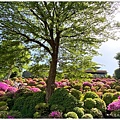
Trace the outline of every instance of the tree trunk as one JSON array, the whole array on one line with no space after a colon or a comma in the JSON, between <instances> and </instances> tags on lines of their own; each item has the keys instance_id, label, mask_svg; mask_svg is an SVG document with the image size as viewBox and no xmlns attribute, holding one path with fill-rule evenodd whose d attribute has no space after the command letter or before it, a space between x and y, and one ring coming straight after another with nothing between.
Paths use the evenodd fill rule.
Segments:
<instances>
[{"instance_id":1,"label":"tree trunk","mask_svg":"<svg viewBox=\"0 0 120 120\"><path fill-rule=\"evenodd\" d=\"M53 51L52 56L51 54L52 60L50 64L50 68L49 75L47 80L46 93L46 102L48 103L50 97L54 91L55 85L56 70L57 68L58 55L59 47L60 36L60 32L58 31L54 42L51 43L53 47L52 46Z\"/></svg>"},{"instance_id":2,"label":"tree trunk","mask_svg":"<svg viewBox=\"0 0 120 120\"><path fill-rule=\"evenodd\" d=\"M56 71L57 63L57 59L54 57L53 56L51 63L50 64L50 68L49 75L47 80L46 93L46 101L48 104L48 101L53 92L54 92L55 84Z\"/></svg>"},{"instance_id":3,"label":"tree trunk","mask_svg":"<svg viewBox=\"0 0 120 120\"><path fill-rule=\"evenodd\" d=\"M10 68L7 76L6 79L9 79L12 73L13 66L13 64Z\"/></svg>"}]
</instances>

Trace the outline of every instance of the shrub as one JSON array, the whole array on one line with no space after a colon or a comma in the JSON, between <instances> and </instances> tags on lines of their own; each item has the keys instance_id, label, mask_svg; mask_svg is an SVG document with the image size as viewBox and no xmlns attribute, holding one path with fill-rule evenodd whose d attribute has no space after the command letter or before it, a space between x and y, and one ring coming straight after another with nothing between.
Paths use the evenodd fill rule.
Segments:
<instances>
[{"instance_id":1,"label":"shrub","mask_svg":"<svg viewBox=\"0 0 120 120\"><path fill-rule=\"evenodd\" d=\"M120 91L120 86L118 85L114 88L118 91Z\"/></svg>"},{"instance_id":2,"label":"shrub","mask_svg":"<svg viewBox=\"0 0 120 120\"><path fill-rule=\"evenodd\" d=\"M36 111L33 115L34 118L40 118L41 117L41 113L37 112Z\"/></svg>"},{"instance_id":3,"label":"shrub","mask_svg":"<svg viewBox=\"0 0 120 120\"><path fill-rule=\"evenodd\" d=\"M99 109L95 108L93 108L90 110L90 114L95 118L103 118L103 114L102 113Z\"/></svg>"},{"instance_id":4,"label":"shrub","mask_svg":"<svg viewBox=\"0 0 120 120\"><path fill-rule=\"evenodd\" d=\"M3 101L1 101L0 104L0 111L4 111L8 110L7 102Z\"/></svg>"},{"instance_id":5,"label":"shrub","mask_svg":"<svg viewBox=\"0 0 120 120\"><path fill-rule=\"evenodd\" d=\"M13 105L12 110L19 110L21 113L23 118L32 118L34 113L35 113L35 105L41 102L45 102L45 93L43 92L39 92L35 93L31 94L33 95L29 94L31 96L26 95L24 95L28 97L17 97L19 98L15 99L14 106Z\"/></svg>"},{"instance_id":6,"label":"shrub","mask_svg":"<svg viewBox=\"0 0 120 120\"><path fill-rule=\"evenodd\" d=\"M114 101L107 106L107 108L109 111L113 111L120 110L120 97L119 95L118 100Z\"/></svg>"},{"instance_id":7,"label":"shrub","mask_svg":"<svg viewBox=\"0 0 120 120\"><path fill-rule=\"evenodd\" d=\"M116 118L120 118L120 110L115 110L117 111L113 111L109 114L113 117Z\"/></svg>"},{"instance_id":8,"label":"shrub","mask_svg":"<svg viewBox=\"0 0 120 120\"><path fill-rule=\"evenodd\" d=\"M92 99L96 101L96 106L94 107L100 110L100 111L104 113L106 110L106 103L104 102L105 101L100 98L93 98L95 99Z\"/></svg>"},{"instance_id":9,"label":"shrub","mask_svg":"<svg viewBox=\"0 0 120 120\"><path fill-rule=\"evenodd\" d=\"M26 98L24 97L20 97L16 99L15 98L14 106L13 104L12 110L17 110L21 112L23 108L24 104Z\"/></svg>"},{"instance_id":10,"label":"shrub","mask_svg":"<svg viewBox=\"0 0 120 120\"><path fill-rule=\"evenodd\" d=\"M39 112L40 116L44 116L44 115L48 114L49 110L49 105L46 103L38 103L35 107L36 112Z\"/></svg>"},{"instance_id":11,"label":"shrub","mask_svg":"<svg viewBox=\"0 0 120 120\"><path fill-rule=\"evenodd\" d=\"M10 98L9 97L6 101L10 110L11 110L14 105L14 99Z\"/></svg>"},{"instance_id":12,"label":"shrub","mask_svg":"<svg viewBox=\"0 0 120 120\"><path fill-rule=\"evenodd\" d=\"M74 89L80 90L82 88L82 84L78 83L72 86Z\"/></svg>"},{"instance_id":13,"label":"shrub","mask_svg":"<svg viewBox=\"0 0 120 120\"><path fill-rule=\"evenodd\" d=\"M92 119L94 117L90 114L85 114L81 117L83 118L87 118Z\"/></svg>"},{"instance_id":14,"label":"shrub","mask_svg":"<svg viewBox=\"0 0 120 120\"><path fill-rule=\"evenodd\" d=\"M86 100L84 102L84 107L88 109L91 109L95 107L96 103L96 101L91 98L86 98Z\"/></svg>"},{"instance_id":15,"label":"shrub","mask_svg":"<svg viewBox=\"0 0 120 120\"><path fill-rule=\"evenodd\" d=\"M106 105L110 104L113 100L113 93L104 93L102 97L103 100L105 101Z\"/></svg>"},{"instance_id":16,"label":"shrub","mask_svg":"<svg viewBox=\"0 0 120 120\"><path fill-rule=\"evenodd\" d=\"M78 119L78 117L76 113L74 112L67 112L69 113L65 114L65 117L68 118L73 118Z\"/></svg>"},{"instance_id":17,"label":"shrub","mask_svg":"<svg viewBox=\"0 0 120 120\"><path fill-rule=\"evenodd\" d=\"M57 111L64 112L65 110L63 106L57 104L53 104L50 108L50 111Z\"/></svg>"},{"instance_id":18,"label":"shrub","mask_svg":"<svg viewBox=\"0 0 120 120\"><path fill-rule=\"evenodd\" d=\"M8 112L9 111L0 111L0 118L7 118Z\"/></svg>"},{"instance_id":19,"label":"shrub","mask_svg":"<svg viewBox=\"0 0 120 120\"><path fill-rule=\"evenodd\" d=\"M119 95L120 97L120 92L117 92L113 94L113 100L117 99L118 97Z\"/></svg>"},{"instance_id":20,"label":"shrub","mask_svg":"<svg viewBox=\"0 0 120 120\"><path fill-rule=\"evenodd\" d=\"M84 114L84 109L82 108L76 107L73 109L73 113L74 111L78 116L80 119Z\"/></svg>"},{"instance_id":21,"label":"shrub","mask_svg":"<svg viewBox=\"0 0 120 120\"><path fill-rule=\"evenodd\" d=\"M88 86L86 86L82 89L84 89L84 91L91 91L91 88Z\"/></svg>"},{"instance_id":22,"label":"shrub","mask_svg":"<svg viewBox=\"0 0 120 120\"><path fill-rule=\"evenodd\" d=\"M69 94L69 93L66 89L62 88L57 88L52 95L49 100L49 102L50 106L56 104L58 104L64 107L66 111L70 111L74 109L73 108L77 106L79 103L79 102L73 95Z\"/></svg>"},{"instance_id":23,"label":"shrub","mask_svg":"<svg viewBox=\"0 0 120 120\"><path fill-rule=\"evenodd\" d=\"M8 114L7 116L13 116L15 118L22 118L22 114L17 110L15 111L11 110Z\"/></svg>"},{"instance_id":24,"label":"shrub","mask_svg":"<svg viewBox=\"0 0 120 120\"><path fill-rule=\"evenodd\" d=\"M30 96L25 99L23 107L21 111L22 114L24 118L32 118L34 113L35 113L35 107L38 103L43 102L45 102L45 92L36 92L38 93L34 93L33 96Z\"/></svg>"},{"instance_id":25,"label":"shrub","mask_svg":"<svg viewBox=\"0 0 120 120\"><path fill-rule=\"evenodd\" d=\"M71 90L71 94L77 99L80 100L82 92L76 89L72 88Z\"/></svg>"},{"instance_id":26,"label":"shrub","mask_svg":"<svg viewBox=\"0 0 120 120\"><path fill-rule=\"evenodd\" d=\"M92 98L92 99L96 98L100 98L99 97L95 92L87 91L89 92L86 92L84 96L84 100L87 98Z\"/></svg>"}]
</instances>

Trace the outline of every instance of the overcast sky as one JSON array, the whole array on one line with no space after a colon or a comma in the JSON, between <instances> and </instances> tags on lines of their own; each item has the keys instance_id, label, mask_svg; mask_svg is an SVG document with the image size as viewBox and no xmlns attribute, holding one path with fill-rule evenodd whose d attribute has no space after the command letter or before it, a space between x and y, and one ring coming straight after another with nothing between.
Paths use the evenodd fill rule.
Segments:
<instances>
[{"instance_id":1,"label":"overcast sky","mask_svg":"<svg viewBox=\"0 0 120 120\"><path fill-rule=\"evenodd\" d=\"M120 40L116 41L114 40L110 40L106 42L102 44L102 45L99 50L99 54L100 53L103 55L101 56L94 57L93 61L94 61L100 64L104 64L103 65L100 69L107 70L107 71L109 75L113 75L114 71L114 70L118 68L118 61L114 58L116 55L116 53L120 52ZM120 23L120 6L118 12L116 15L115 20L119 21Z\"/></svg>"},{"instance_id":2,"label":"overcast sky","mask_svg":"<svg viewBox=\"0 0 120 120\"><path fill-rule=\"evenodd\" d=\"M102 44L102 45L99 50L99 54L100 53L103 55L101 56L94 57L93 61L97 62L98 63L104 65L99 69L107 70L108 74L113 75L114 71L114 70L118 68L118 61L114 58L116 55L116 53L120 52L120 40L116 41L112 40L110 40L106 42Z\"/></svg>"}]
</instances>

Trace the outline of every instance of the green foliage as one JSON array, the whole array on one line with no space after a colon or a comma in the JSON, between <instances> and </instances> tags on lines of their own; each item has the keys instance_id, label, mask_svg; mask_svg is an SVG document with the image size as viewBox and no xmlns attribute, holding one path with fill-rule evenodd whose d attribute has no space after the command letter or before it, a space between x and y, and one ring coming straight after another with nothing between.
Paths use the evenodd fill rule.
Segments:
<instances>
[{"instance_id":1,"label":"green foliage","mask_svg":"<svg viewBox=\"0 0 120 120\"><path fill-rule=\"evenodd\" d=\"M82 88L82 84L78 83L72 86L74 89L80 90Z\"/></svg>"},{"instance_id":2,"label":"green foliage","mask_svg":"<svg viewBox=\"0 0 120 120\"><path fill-rule=\"evenodd\" d=\"M51 111L57 111L64 112L65 110L65 109L62 105L55 104L51 105L50 110Z\"/></svg>"},{"instance_id":3,"label":"green foliage","mask_svg":"<svg viewBox=\"0 0 120 120\"><path fill-rule=\"evenodd\" d=\"M60 1L54 2L49 2L43 1L35 2L26 2L20 2L0 3L1 12L0 27L1 32L0 37L6 40L17 40L22 42L30 49L34 51L33 59L35 55L35 60L36 64L39 61L46 62L48 65L52 55L57 53L57 58L59 57L58 65L62 68L64 73L66 72L72 77L76 76L79 77L82 75L80 73L88 67L94 66L94 62L92 62L92 57L97 54L97 50L95 50L99 48L101 42L105 41L108 38L99 39L102 37L95 37L99 34L105 34L104 36L108 35L108 31L106 35L104 31L107 26L108 26L108 22L106 22L105 14L113 12L114 11L110 9L111 5L113 7L112 3L106 2L58 2ZM82 71L78 69L82 66ZM58 48L60 49L58 55ZM62 63L59 61L62 60ZM10 9L10 11L7 10ZM64 64L64 66L61 65ZM73 70L73 72L70 71Z\"/></svg>"},{"instance_id":4,"label":"green foliage","mask_svg":"<svg viewBox=\"0 0 120 120\"><path fill-rule=\"evenodd\" d=\"M95 92L87 91L89 92L86 92L84 96L84 100L87 98L92 98L92 99L96 98L100 98L99 97Z\"/></svg>"},{"instance_id":5,"label":"green foliage","mask_svg":"<svg viewBox=\"0 0 120 120\"><path fill-rule=\"evenodd\" d=\"M14 99L12 98L8 98L6 101L10 110L11 110L14 104Z\"/></svg>"},{"instance_id":6,"label":"green foliage","mask_svg":"<svg viewBox=\"0 0 120 120\"><path fill-rule=\"evenodd\" d=\"M90 110L90 114L94 117L92 118L103 118L103 114L102 113L99 109L95 108L93 108Z\"/></svg>"},{"instance_id":7,"label":"green foliage","mask_svg":"<svg viewBox=\"0 0 120 120\"><path fill-rule=\"evenodd\" d=\"M100 98L94 98L93 100L97 101L96 102L96 106L94 107L98 109L103 113L107 112L106 111L106 105L105 101Z\"/></svg>"},{"instance_id":8,"label":"green foliage","mask_svg":"<svg viewBox=\"0 0 120 120\"><path fill-rule=\"evenodd\" d=\"M13 116L15 118L22 118L22 114L17 110L15 111L11 110L8 112L8 116Z\"/></svg>"},{"instance_id":9,"label":"green foliage","mask_svg":"<svg viewBox=\"0 0 120 120\"><path fill-rule=\"evenodd\" d=\"M21 112L23 108L24 104L26 98L24 97L17 97L19 98L15 99L14 106L13 104L12 110L17 110Z\"/></svg>"},{"instance_id":10,"label":"green foliage","mask_svg":"<svg viewBox=\"0 0 120 120\"><path fill-rule=\"evenodd\" d=\"M10 77L12 73L17 72L15 73L19 72L22 72L23 67L25 69L28 64L30 60L29 61L30 57L30 54L28 50L22 43L16 40L15 42L15 40L11 41L13 40L9 40L7 41L2 41L0 44L0 57L1 55L0 64L1 64L0 68L1 70L0 75L3 75L5 77L6 75L8 80L9 78Z\"/></svg>"},{"instance_id":11,"label":"green foliage","mask_svg":"<svg viewBox=\"0 0 120 120\"><path fill-rule=\"evenodd\" d=\"M114 88L118 91L120 91L120 86L118 85Z\"/></svg>"},{"instance_id":12,"label":"green foliage","mask_svg":"<svg viewBox=\"0 0 120 120\"><path fill-rule=\"evenodd\" d=\"M7 102L3 101L0 101L0 107L5 106L7 106Z\"/></svg>"},{"instance_id":13,"label":"green foliage","mask_svg":"<svg viewBox=\"0 0 120 120\"><path fill-rule=\"evenodd\" d=\"M113 94L113 100L118 99L119 95L120 97L120 92L117 92Z\"/></svg>"},{"instance_id":14,"label":"green foliage","mask_svg":"<svg viewBox=\"0 0 120 120\"><path fill-rule=\"evenodd\" d=\"M33 114L34 118L40 118L41 117L41 113L37 112L36 112Z\"/></svg>"},{"instance_id":15,"label":"green foliage","mask_svg":"<svg viewBox=\"0 0 120 120\"><path fill-rule=\"evenodd\" d=\"M49 106L47 103L39 103L35 106L35 110L38 112L39 110L40 113L44 113L44 111L48 110Z\"/></svg>"},{"instance_id":16,"label":"green foliage","mask_svg":"<svg viewBox=\"0 0 120 120\"><path fill-rule=\"evenodd\" d=\"M65 117L68 118L73 118L78 119L78 117L76 113L74 112L69 112L67 113L66 113Z\"/></svg>"},{"instance_id":17,"label":"green foliage","mask_svg":"<svg viewBox=\"0 0 120 120\"><path fill-rule=\"evenodd\" d=\"M0 111L0 118L7 118L8 112L9 111Z\"/></svg>"},{"instance_id":18,"label":"green foliage","mask_svg":"<svg viewBox=\"0 0 120 120\"><path fill-rule=\"evenodd\" d=\"M105 101L106 105L110 104L113 100L113 93L104 93L102 97L103 100Z\"/></svg>"},{"instance_id":19,"label":"green foliage","mask_svg":"<svg viewBox=\"0 0 120 120\"><path fill-rule=\"evenodd\" d=\"M70 94L69 93L66 89L62 88L57 88L59 89L56 89L50 98L49 102L50 106L56 104L63 106L67 112L68 111L73 110L73 108L77 106L79 103L79 102L75 97Z\"/></svg>"},{"instance_id":20,"label":"green foliage","mask_svg":"<svg viewBox=\"0 0 120 120\"><path fill-rule=\"evenodd\" d=\"M23 108L22 108L21 112L24 118L32 118L34 113L35 113L35 107L38 103L43 102L45 102L45 93L43 92L37 92L39 93L34 93L33 96L29 96L25 99Z\"/></svg>"},{"instance_id":21,"label":"green foliage","mask_svg":"<svg viewBox=\"0 0 120 120\"><path fill-rule=\"evenodd\" d=\"M71 93L76 99L80 100L82 93L82 92L73 88L71 89Z\"/></svg>"},{"instance_id":22,"label":"green foliage","mask_svg":"<svg viewBox=\"0 0 120 120\"><path fill-rule=\"evenodd\" d=\"M26 97L19 97L16 99L13 107L12 110L19 110L21 113L23 118L32 118L34 113L35 113L35 107L38 103L43 102L45 102L45 92L35 92L37 93L33 93L32 97L31 95Z\"/></svg>"},{"instance_id":23,"label":"green foliage","mask_svg":"<svg viewBox=\"0 0 120 120\"><path fill-rule=\"evenodd\" d=\"M120 68L119 68L114 71L114 75L116 79L120 79Z\"/></svg>"},{"instance_id":24,"label":"green foliage","mask_svg":"<svg viewBox=\"0 0 120 120\"><path fill-rule=\"evenodd\" d=\"M86 98L84 101L84 107L87 109L91 109L95 107L96 105L96 101L94 99L90 98Z\"/></svg>"},{"instance_id":25,"label":"green foliage","mask_svg":"<svg viewBox=\"0 0 120 120\"><path fill-rule=\"evenodd\" d=\"M110 114L111 116L117 119L119 119L120 117L120 110L114 110L116 111L112 111Z\"/></svg>"},{"instance_id":26,"label":"green foliage","mask_svg":"<svg viewBox=\"0 0 120 120\"><path fill-rule=\"evenodd\" d=\"M74 109L73 107L73 112L75 112L78 116L78 118L81 118L84 114L84 109L83 108L75 107Z\"/></svg>"},{"instance_id":27,"label":"green foliage","mask_svg":"<svg viewBox=\"0 0 120 120\"><path fill-rule=\"evenodd\" d=\"M9 109L8 106L7 102L3 101L0 101L0 111L5 111Z\"/></svg>"},{"instance_id":28,"label":"green foliage","mask_svg":"<svg viewBox=\"0 0 120 120\"><path fill-rule=\"evenodd\" d=\"M84 114L82 117L82 118L91 119L94 117L90 114Z\"/></svg>"}]
</instances>

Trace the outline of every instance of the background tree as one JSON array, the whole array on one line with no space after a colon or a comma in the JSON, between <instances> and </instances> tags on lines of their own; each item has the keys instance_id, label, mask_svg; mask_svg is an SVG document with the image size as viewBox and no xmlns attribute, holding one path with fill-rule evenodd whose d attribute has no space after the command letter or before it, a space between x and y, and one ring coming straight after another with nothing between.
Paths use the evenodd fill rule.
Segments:
<instances>
[{"instance_id":1,"label":"background tree","mask_svg":"<svg viewBox=\"0 0 120 120\"><path fill-rule=\"evenodd\" d=\"M50 97L54 90L54 84L56 75L57 65L59 62L64 53L66 54L65 60L66 60L70 59L70 63L72 61L78 63L77 60L79 60L79 56L81 56L81 52L78 51L82 50L83 54L83 55L87 55L87 53L91 53L92 54L91 50L92 50L96 51L96 47L100 46L101 42L107 41L106 40L106 39L101 37L105 36L109 37L110 36L106 31L106 27L110 24L106 20L106 15L110 15L113 11L114 6L112 2L47 2L43 1L45 2L1 2L0 5L1 12L0 13L0 22L1 40L9 40L8 35L12 38L10 39L16 39L22 41L27 47L36 48L33 46L37 46L36 49L39 47L42 52L46 56L48 56L49 60L49 73L47 82L46 93L46 101L48 101ZM111 8L111 4L112 6L112 11Z\"/></svg>"},{"instance_id":2,"label":"background tree","mask_svg":"<svg viewBox=\"0 0 120 120\"><path fill-rule=\"evenodd\" d=\"M26 49L24 45L18 41L11 41L7 40L9 41L2 41L0 44L0 76L2 77L6 77L6 79L9 79L12 73L13 72L17 72L19 74L21 73L23 69L27 68L30 61L30 52Z\"/></svg>"},{"instance_id":3,"label":"background tree","mask_svg":"<svg viewBox=\"0 0 120 120\"><path fill-rule=\"evenodd\" d=\"M118 52L114 58L117 60L118 60L118 62L119 68L114 71L114 76L116 79L120 79L120 52Z\"/></svg>"}]
</instances>

